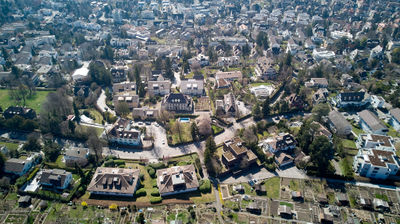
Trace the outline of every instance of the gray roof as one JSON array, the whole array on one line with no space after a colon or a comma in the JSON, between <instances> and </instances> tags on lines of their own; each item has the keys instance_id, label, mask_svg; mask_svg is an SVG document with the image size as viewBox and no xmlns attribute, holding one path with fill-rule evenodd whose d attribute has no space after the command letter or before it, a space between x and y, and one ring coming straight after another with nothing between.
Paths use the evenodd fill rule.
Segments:
<instances>
[{"instance_id":1,"label":"gray roof","mask_svg":"<svg viewBox=\"0 0 400 224\"><path fill-rule=\"evenodd\" d=\"M358 113L358 114L361 120L362 119L372 130L373 131L377 131L383 129L387 129L387 128L379 119L374 113L369 110L364 110Z\"/></svg>"},{"instance_id":2,"label":"gray roof","mask_svg":"<svg viewBox=\"0 0 400 224\"><path fill-rule=\"evenodd\" d=\"M89 149L87 148L68 148L70 149L66 149L65 155L70 157L85 158L86 158L87 154L89 151Z\"/></svg>"},{"instance_id":3,"label":"gray roof","mask_svg":"<svg viewBox=\"0 0 400 224\"><path fill-rule=\"evenodd\" d=\"M4 168L5 172L9 172L18 173L22 172L23 169L25 165L26 161L21 159L12 158L8 160L7 160Z\"/></svg>"},{"instance_id":4,"label":"gray roof","mask_svg":"<svg viewBox=\"0 0 400 224\"><path fill-rule=\"evenodd\" d=\"M400 108L395 108L390 110L390 114L391 114L393 118L400 122Z\"/></svg>"},{"instance_id":5,"label":"gray roof","mask_svg":"<svg viewBox=\"0 0 400 224\"><path fill-rule=\"evenodd\" d=\"M344 129L349 126L351 127L351 125L350 124L340 112L334 110L329 113L329 119L333 125L334 125L336 129Z\"/></svg>"},{"instance_id":6,"label":"gray roof","mask_svg":"<svg viewBox=\"0 0 400 224\"><path fill-rule=\"evenodd\" d=\"M66 179L68 175L72 174L71 173L64 170L58 169L51 169L53 170L47 169L43 169L41 174L40 181L38 181L42 184L47 184L59 187L63 186Z\"/></svg>"}]
</instances>

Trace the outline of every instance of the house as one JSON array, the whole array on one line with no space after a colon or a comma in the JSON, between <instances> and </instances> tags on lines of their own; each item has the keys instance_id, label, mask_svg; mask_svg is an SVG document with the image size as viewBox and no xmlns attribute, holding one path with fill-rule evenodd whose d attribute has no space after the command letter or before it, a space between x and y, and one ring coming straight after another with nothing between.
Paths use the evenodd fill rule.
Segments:
<instances>
[{"instance_id":1,"label":"house","mask_svg":"<svg viewBox=\"0 0 400 224\"><path fill-rule=\"evenodd\" d=\"M320 104L318 103L323 103L327 102L327 98L329 94L329 91L325 88L320 88L313 94L312 99L313 105Z\"/></svg>"},{"instance_id":2,"label":"house","mask_svg":"<svg viewBox=\"0 0 400 224\"><path fill-rule=\"evenodd\" d=\"M396 175L399 169L398 159L394 151L381 150L370 148L363 148L358 150L358 154L354 157L353 166L353 170L361 176L364 176L369 178L378 179L387 179L389 176Z\"/></svg>"},{"instance_id":3,"label":"house","mask_svg":"<svg viewBox=\"0 0 400 224\"><path fill-rule=\"evenodd\" d=\"M371 95L370 99L371 103L371 105L374 109L383 108L385 104L385 101L383 97L374 95Z\"/></svg>"},{"instance_id":4,"label":"house","mask_svg":"<svg viewBox=\"0 0 400 224\"><path fill-rule=\"evenodd\" d=\"M349 200L346 194L341 192L337 192L339 193L336 193L336 200L338 205L345 206L349 204Z\"/></svg>"},{"instance_id":5,"label":"house","mask_svg":"<svg viewBox=\"0 0 400 224\"><path fill-rule=\"evenodd\" d=\"M289 39L287 43L287 46L286 53L290 53L292 55L296 54L298 50L298 46L294 41L293 39Z\"/></svg>"},{"instance_id":6,"label":"house","mask_svg":"<svg viewBox=\"0 0 400 224\"><path fill-rule=\"evenodd\" d=\"M224 79L217 79L216 82L216 88L221 89L225 88L229 88L230 86L230 82Z\"/></svg>"},{"instance_id":7,"label":"house","mask_svg":"<svg viewBox=\"0 0 400 224\"><path fill-rule=\"evenodd\" d=\"M235 191L240 194L244 194L245 193L245 189L244 189L243 185L239 184L238 185L234 185L233 187L233 191Z\"/></svg>"},{"instance_id":8,"label":"house","mask_svg":"<svg viewBox=\"0 0 400 224\"><path fill-rule=\"evenodd\" d=\"M282 217L282 218L286 218L291 219L293 215L291 207L290 207L286 205L279 205L278 210L278 215Z\"/></svg>"},{"instance_id":9,"label":"house","mask_svg":"<svg viewBox=\"0 0 400 224\"><path fill-rule=\"evenodd\" d=\"M170 80L163 80L165 79L161 76L159 76L156 81L148 81L147 90L148 94L151 96L159 95L160 96L164 96L170 94L171 82Z\"/></svg>"},{"instance_id":10,"label":"house","mask_svg":"<svg viewBox=\"0 0 400 224\"><path fill-rule=\"evenodd\" d=\"M39 179L39 183L42 187L50 189L63 190L67 188L71 182L72 180L72 175L71 173L64 170L58 169L42 169L40 175Z\"/></svg>"},{"instance_id":11,"label":"house","mask_svg":"<svg viewBox=\"0 0 400 224\"><path fill-rule=\"evenodd\" d=\"M222 67L227 67L239 65L240 61L240 57L238 56L231 56L229 57L219 57L217 63L216 61L217 66Z\"/></svg>"},{"instance_id":12,"label":"house","mask_svg":"<svg viewBox=\"0 0 400 224\"><path fill-rule=\"evenodd\" d=\"M143 107L139 107L141 108L134 108L132 114L134 119L149 120L154 120L158 117L159 113L159 110L155 108Z\"/></svg>"},{"instance_id":13,"label":"house","mask_svg":"<svg viewBox=\"0 0 400 224\"><path fill-rule=\"evenodd\" d=\"M133 82L129 82L125 81L127 82L115 83L113 85L113 92L114 94L118 93L127 92L135 91L136 89L136 84Z\"/></svg>"},{"instance_id":14,"label":"house","mask_svg":"<svg viewBox=\"0 0 400 224\"><path fill-rule=\"evenodd\" d=\"M281 169L287 167L288 167L294 164L294 158L288 154L287 154L284 152L278 152L275 157L275 161L279 168Z\"/></svg>"},{"instance_id":15,"label":"house","mask_svg":"<svg viewBox=\"0 0 400 224\"><path fill-rule=\"evenodd\" d=\"M107 136L109 142L124 145L138 146L141 145L141 135L140 131L134 128L133 125L133 121L128 121L130 120L119 118L114 124L112 128L108 131Z\"/></svg>"},{"instance_id":16,"label":"house","mask_svg":"<svg viewBox=\"0 0 400 224\"><path fill-rule=\"evenodd\" d=\"M262 142L264 153L270 152L274 154L276 154L279 152L283 151L287 151L295 148L296 146L296 142L294 138L291 134L287 133L280 133L279 135L272 137L268 138Z\"/></svg>"},{"instance_id":17,"label":"house","mask_svg":"<svg viewBox=\"0 0 400 224\"><path fill-rule=\"evenodd\" d=\"M199 182L196 174L194 165L187 165L183 166L175 166L170 168L160 169L157 170L157 185L161 196L164 196L189 192L197 190L199 186Z\"/></svg>"},{"instance_id":18,"label":"house","mask_svg":"<svg viewBox=\"0 0 400 224\"><path fill-rule=\"evenodd\" d=\"M358 112L358 115L360 119L360 125L363 130L368 133L374 134L385 135L387 134L389 130L386 126L387 125L383 124L375 114L369 110L364 110L360 112Z\"/></svg>"},{"instance_id":19,"label":"house","mask_svg":"<svg viewBox=\"0 0 400 224\"><path fill-rule=\"evenodd\" d=\"M315 121L314 121L311 123L315 125L319 127L318 128L315 134L317 136L324 136L328 138L330 141L332 138L332 133L324 126L320 123Z\"/></svg>"},{"instance_id":20,"label":"house","mask_svg":"<svg viewBox=\"0 0 400 224\"><path fill-rule=\"evenodd\" d=\"M116 108L117 108L119 103L126 103L128 106L130 110L139 106L139 96L135 94L137 93L134 91L128 91L124 92L116 92L113 96L113 103Z\"/></svg>"},{"instance_id":21,"label":"house","mask_svg":"<svg viewBox=\"0 0 400 224\"><path fill-rule=\"evenodd\" d=\"M138 169L112 168L114 167L98 167L90 183L86 189L92 194L102 195L117 196L133 197L136 190L140 182L139 176L141 171Z\"/></svg>"},{"instance_id":22,"label":"house","mask_svg":"<svg viewBox=\"0 0 400 224\"><path fill-rule=\"evenodd\" d=\"M272 80L276 79L277 75L277 73L273 66L272 60L267 58L268 57L262 57L258 59L255 70L256 75L261 78L265 80L269 80L268 79Z\"/></svg>"},{"instance_id":23,"label":"house","mask_svg":"<svg viewBox=\"0 0 400 224\"><path fill-rule=\"evenodd\" d=\"M12 158L7 160L4 165L4 172L6 173L13 174L19 176L21 176L25 174L30 170L32 166L34 166L41 156L40 154L35 154L30 156L26 159L20 159Z\"/></svg>"},{"instance_id":24,"label":"house","mask_svg":"<svg viewBox=\"0 0 400 224\"><path fill-rule=\"evenodd\" d=\"M228 169L232 169L243 168L248 167L256 162L257 158L257 157L252 151L247 149L243 144L241 139L237 137L233 138L224 142L223 147L224 152L222 155L222 162Z\"/></svg>"},{"instance_id":25,"label":"house","mask_svg":"<svg viewBox=\"0 0 400 224\"><path fill-rule=\"evenodd\" d=\"M382 150L391 151L395 151L394 142L393 138L390 136L381 135L369 134L360 134L357 139L356 144L357 148L368 148Z\"/></svg>"},{"instance_id":26,"label":"house","mask_svg":"<svg viewBox=\"0 0 400 224\"><path fill-rule=\"evenodd\" d=\"M215 76L215 80L224 79L230 82L235 81L235 80L240 81L242 80L243 76L241 71L230 71L226 72L218 71Z\"/></svg>"},{"instance_id":27,"label":"house","mask_svg":"<svg viewBox=\"0 0 400 224\"><path fill-rule=\"evenodd\" d=\"M389 113L391 116L391 118L389 122L392 127L397 131L400 131L400 108L394 108L389 111Z\"/></svg>"},{"instance_id":28,"label":"house","mask_svg":"<svg viewBox=\"0 0 400 224\"><path fill-rule=\"evenodd\" d=\"M193 105L192 98L188 96L181 93L170 93L169 95L165 96L162 103L162 107L169 111L178 112L189 112L189 113L193 111Z\"/></svg>"},{"instance_id":29,"label":"house","mask_svg":"<svg viewBox=\"0 0 400 224\"><path fill-rule=\"evenodd\" d=\"M234 94L231 92L229 93L224 95L223 105L222 110L223 108L223 113L227 115L234 116L236 113L238 109L237 106Z\"/></svg>"},{"instance_id":30,"label":"house","mask_svg":"<svg viewBox=\"0 0 400 224\"><path fill-rule=\"evenodd\" d=\"M19 207L26 207L30 206L31 202L31 196L21 196L18 200Z\"/></svg>"},{"instance_id":31,"label":"house","mask_svg":"<svg viewBox=\"0 0 400 224\"><path fill-rule=\"evenodd\" d=\"M189 79L185 80L181 80L180 89L181 93L186 94L184 95L199 96L203 95L204 89L204 84L203 80Z\"/></svg>"},{"instance_id":32,"label":"house","mask_svg":"<svg viewBox=\"0 0 400 224\"><path fill-rule=\"evenodd\" d=\"M303 201L304 199L304 198L301 192L299 191L292 191L291 194L291 198L295 201Z\"/></svg>"},{"instance_id":33,"label":"house","mask_svg":"<svg viewBox=\"0 0 400 224\"><path fill-rule=\"evenodd\" d=\"M371 199L367 198L360 197L359 202L359 203L363 209L368 210L372 210L373 208L373 204Z\"/></svg>"},{"instance_id":34,"label":"house","mask_svg":"<svg viewBox=\"0 0 400 224\"><path fill-rule=\"evenodd\" d=\"M390 208L388 202L381 199L375 198L373 200L373 206L375 210L385 212L389 212L390 210Z\"/></svg>"},{"instance_id":35,"label":"house","mask_svg":"<svg viewBox=\"0 0 400 224\"><path fill-rule=\"evenodd\" d=\"M259 183L254 185L254 190L255 190L257 195L265 195L267 194L266 187L264 183Z\"/></svg>"},{"instance_id":36,"label":"house","mask_svg":"<svg viewBox=\"0 0 400 224\"><path fill-rule=\"evenodd\" d=\"M88 162L89 153L89 149L87 148L69 148L65 150L65 153L64 158L66 166L72 167L76 166L74 165L76 164L82 167L86 166L86 165Z\"/></svg>"},{"instance_id":37,"label":"house","mask_svg":"<svg viewBox=\"0 0 400 224\"><path fill-rule=\"evenodd\" d=\"M325 88L329 87L328 86L328 82L326 78L311 78L310 81L305 83L305 86L308 87Z\"/></svg>"},{"instance_id":38,"label":"house","mask_svg":"<svg viewBox=\"0 0 400 224\"><path fill-rule=\"evenodd\" d=\"M370 102L369 101L365 96L365 92L342 92L332 99L332 103L337 107L341 108L350 107L360 107L365 105Z\"/></svg>"},{"instance_id":39,"label":"house","mask_svg":"<svg viewBox=\"0 0 400 224\"><path fill-rule=\"evenodd\" d=\"M20 116L26 119L32 119L36 118L36 113L33 109L24 107L15 106L11 106L7 108L3 113L4 118L8 119L11 118L16 115Z\"/></svg>"},{"instance_id":40,"label":"house","mask_svg":"<svg viewBox=\"0 0 400 224\"><path fill-rule=\"evenodd\" d=\"M288 104L290 108L294 108L301 109L304 107L304 103L302 99L300 98L302 97L300 97L294 93L292 93L292 94L286 97L285 100Z\"/></svg>"},{"instance_id":41,"label":"house","mask_svg":"<svg viewBox=\"0 0 400 224\"><path fill-rule=\"evenodd\" d=\"M246 211L250 213L257 214L261 214L262 210L262 203L252 202L250 202L246 208Z\"/></svg>"},{"instance_id":42,"label":"house","mask_svg":"<svg viewBox=\"0 0 400 224\"><path fill-rule=\"evenodd\" d=\"M334 58L335 58L335 53L332 51L327 50L323 49L318 49L314 48L312 54L314 60L318 61L325 60L323 59L328 60Z\"/></svg>"},{"instance_id":43,"label":"house","mask_svg":"<svg viewBox=\"0 0 400 224\"><path fill-rule=\"evenodd\" d=\"M258 98L265 98L269 97L273 94L275 90L275 86L271 84L272 85L263 85L255 86L250 88L250 92L256 96Z\"/></svg>"},{"instance_id":44,"label":"house","mask_svg":"<svg viewBox=\"0 0 400 224\"><path fill-rule=\"evenodd\" d=\"M345 136L350 135L352 131L352 127L351 125L339 111L334 110L330 112L329 113L328 118L328 122L331 130L335 133L340 136Z\"/></svg>"},{"instance_id":45,"label":"house","mask_svg":"<svg viewBox=\"0 0 400 224\"><path fill-rule=\"evenodd\" d=\"M192 65L190 66L197 64L201 66L201 67L208 66L209 64L209 56L206 56L202 54L198 54L197 56L188 60L189 65Z\"/></svg>"}]
</instances>

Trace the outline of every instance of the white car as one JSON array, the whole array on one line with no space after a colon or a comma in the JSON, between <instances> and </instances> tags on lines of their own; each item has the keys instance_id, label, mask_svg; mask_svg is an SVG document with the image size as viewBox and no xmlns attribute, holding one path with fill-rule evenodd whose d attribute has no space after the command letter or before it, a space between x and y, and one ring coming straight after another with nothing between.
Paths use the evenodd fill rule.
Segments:
<instances>
[{"instance_id":1,"label":"white car","mask_svg":"<svg viewBox=\"0 0 400 224\"><path fill-rule=\"evenodd\" d=\"M165 144L165 140L162 140L162 144Z\"/></svg>"}]
</instances>

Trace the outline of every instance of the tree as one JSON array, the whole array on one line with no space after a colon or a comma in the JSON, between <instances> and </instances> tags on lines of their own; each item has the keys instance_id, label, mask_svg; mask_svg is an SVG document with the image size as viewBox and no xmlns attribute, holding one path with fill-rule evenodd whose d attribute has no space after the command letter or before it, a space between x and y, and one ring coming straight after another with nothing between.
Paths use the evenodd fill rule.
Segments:
<instances>
[{"instance_id":1,"label":"tree","mask_svg":"<svg viewBox=\"0 0 400 224\"><path fill-rule=\"evenodd\" d=\"M90 128L88 132L90 134L86 143L90 149L94 152L95 157L95 161L97 164L101 161L102 157L102 152L103 146L102 142L97 135L95 130L93 129L95 128Z\"/></svg>"},{"instance_id":2,"label":"tree","mask_svg":"<svg viewBox=\"0 0 400 224\"><path fill-rule=\"evenodd\" d=\"M79 125L80 122L80 114L79 110L76 105L74 100L73 104L73 108L74 112L75 120Z\"/></svg>"},{"instance_id":3,"label":"tree","mask_svg":"<svg viewBox=\"0 0 400 224\"><path fill-rule=\"evenodd\" d=\"M310 157L311 161L316 167L319 173L322 174L328 173L330 165L330 160L332 157L333 153L333 149L332 145L329 140L326 136L318 136L312 143L310 146Z\"/></svg>"},{"instance_id":4,"label":"tree","mask_svg":"<svg viewBox=\"0 0 400 224\"><path fill-rule=\"evenodd\" d=\"M6 159L4 155L2 155L4 154L0 152L0 170L3 170L4 165L6 161Z\"/></svg>"},{"instance_id":5,"label":"tree","mask_svg":"<svg viewBox=\"0 0 400 224\"><path fill-rule=\"evenodd\" d=\"M206 149L208 149L212 154L215 153L215 152L217 148L216 144L213 137L211 136L209 136L206 140Z\"/></svg>"},{"instance_id":6,"label":"tree","mask_svg":"<svg viewBox=\"0 0 400 224\"><path fill-rule=\"evenodd\" d=\"M29 151L38 152L40 151L42 147L39 142L37 137L32 135L31 134L28 138L28 141L23 145L22 149L25 151Z\"/></svg>"},{"instance_id":7,"label":"tree","mask_svg":"<svg viewBox=\"0 0 400 224\"><path fill-rule=\"evenodd\" d=\"M210 136L212 134L211 121L210 117L201 117L198 126L199 130L199 134L204 137Z\"/></svg>"},{"instance_id":8,"label":"tree","mask_svg":"<svg viewBox=\"0 0 400 224\"><path fill-rule=\"evenodd\" d=\"M197 126L196 122L192 122L191 127L191 135L193 140L196 141L198 140L199 132L199 128Z\"/></svg>"},{"instance_id":9,"label":"tree","mask_svg":"<svg viewBox=\"0 0 400 224\"><path fill-rule=\"evenodd\" d=\"M392 62L395 63L400 64L400 48L395 48L392 52L391 54L392 58Z\"/></svg>"},{"instance_id":10,"label":"tree","mask_svg":"<svg viewBox=\"0 0 400 224\"><path fill-rule=\"evenodd\" d=\"M139 213L139 214L136 218L136 222L140 224L144 224L145 222L145 218L143 213Z\"/></svg>"},{"instance_id":11,"label":"tree","mask_svg":"<svg viewBox=\"0 0 400 224\"><path fill-rule=\"evenodd\" d=\"M117 114L123 117L125 117L130 113L130 109L128 104L125 102L118 102L116 106L116 110Z\"/></svg>"},{"instance_id":12,"label":"tree","mask_svg":"<svg viewBox=\"0 0 400 224\"><path fill-rule=\"evenodd\" d=\"M260 108L260 104L258 102L253 106L252 113L253 117L255 120L259 120L262 119L263 115L262 112Z\"/></svg>"},{"instance_id":13,"label":"tree","mask_svg":"<svg viewBox=\"0 0 400 224\"><path fill-rule=\"evenodd\" d=\"M269 117L270 111L270 102L269 98L266 98L263 103L262 109L262 113L265 119L268 115Z\"/></svg>"},{"instance_id":14,"label":"tree","mask_svg":"<svg viewBox=\"0 0 400 224\"><path fill-rule=\"evenodd\" d=\"M317 104L317 105L313 107L312 111L314 118L315 121L320 122L321 122L323 116L327 116L329 114L330 110L330 108L328 104L326 103L320 103L322 104Z\"/></svg>"},{"instance_id":15,"label":"tree","mask_svg":"<svg viewBox=\"0 0 400 224\"><path fill-rule=\"evenodd\" d=\"M107 59L108 60L113 61L114 57L114 54L113 49L110 45L106 45L103 50L102 57L103 59Z\"/></svg>"},{"instance_id":16,"label":"tree","mask_svg":"<svg viewBox=\"0 0 400 224\"><path fill-rule=\"evenodd\" d=\"M244 129L243 133L243 137L242 138L246 143L246 145L256 144L258 140L256 133L256 128L257 127L253 126L252 127Z\"/></svg>"},{"instance_id":17,"label":"tree","mask_svg":"<svg viewBox=\"0 0 400 224\"><path fill-rule=\"evenodd\" d=\"M45 144L43 148L43 151L45 155L46 160L52 162L53 162L57 159L60 154L61 146L54 142L50 140L46 140L48 141L45 141Z\"/></svg>"},{"instance_id":18,"label":"tree","mask_svg":"<svg viewBox=\"0 0 400 224\"><path fill-rule=\"evenodd\" d=\"M182 136L183 132L183 128L181 124L181 122L177 121L174 123L174 127L173 127L175 132L178 134L179 140L181 142L183 142Z\"/></svg>"},{"instance_id":19,"label":"tree","mask_svg":"<svg viewBox=\"0 0 400 224\"><path fill-rule=\"evenodd\" d=\"M101 86L107 86L111 85L111 80L112 80L111 76L111 72L104 67L104 65L93 62L89 64L89 76L91 77L92 81L96 83Z\"/></svg>"},{"instance_id":20,"label":"tree","mask_svg":"<svg viewBox=\"0 0 400 224\"><path fill-rule=\"evenodd\" d=\"M166 124L170 121L169 120L173 118L174 116L174 114L164 109L161 109L159 113L158 118L159 122L165 125Z\"/></svg>"},{"instance_id":21,"label":"tree","mask_svg":"<svg viewBox=\"0 0 400 224\"><path fill-rule=\"evenodd\" d=\"M247 42L246 45L245 44L242 48L242 53L244 57L248 57L250 55L251 51L251 49L249 45L248 44Z\"/></svg>"}]
</instances>

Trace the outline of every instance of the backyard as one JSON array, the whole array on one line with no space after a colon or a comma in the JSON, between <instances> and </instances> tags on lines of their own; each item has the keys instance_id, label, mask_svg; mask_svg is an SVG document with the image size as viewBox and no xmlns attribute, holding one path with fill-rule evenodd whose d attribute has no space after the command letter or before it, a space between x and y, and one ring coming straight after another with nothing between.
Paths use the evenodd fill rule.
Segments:
<instances>
[{"instance_id":1,"label":"backyard","mask_svg":"<svg viewBox=\"0 0 400 224\"><path fill-rule=\"evenodd\" d=\"M42 103L44 102L47 96L51 91L36 91L34 95L26 100L26 107L34 109L37 113L39 113L41 108ZM21 105L22 102L20 103L15 102L11 97L9 93L9 90L5 89L0 89L0 107L4 110L8 108L10 106L17 105Z\"/></svg>"},{"instance_id":2,"label":"backyard","mask_svg":"<svg viewBox=\"0 0 400 224\"><path fill-rule=\"evenodd\" d=\"M191 130L191 123L189 122L183 123L185 122L180 122L179 120L171 119L169 123L168 139L169 143L173 145L181 143L191 142L192 141Z\"/></svg>"},{"instance_id":3,"label":"backyard","mask_svg":"<svg viewBox=\"0 0 400 224\"><path fill-rule=\"evenodd\" d=\"M268 197L274 199L279 199L280 195L280 178L278 177L273 177L269 179L267 179L264 183L265 187L266 185L267 195Z\"/></svg>"}]
</instances>

